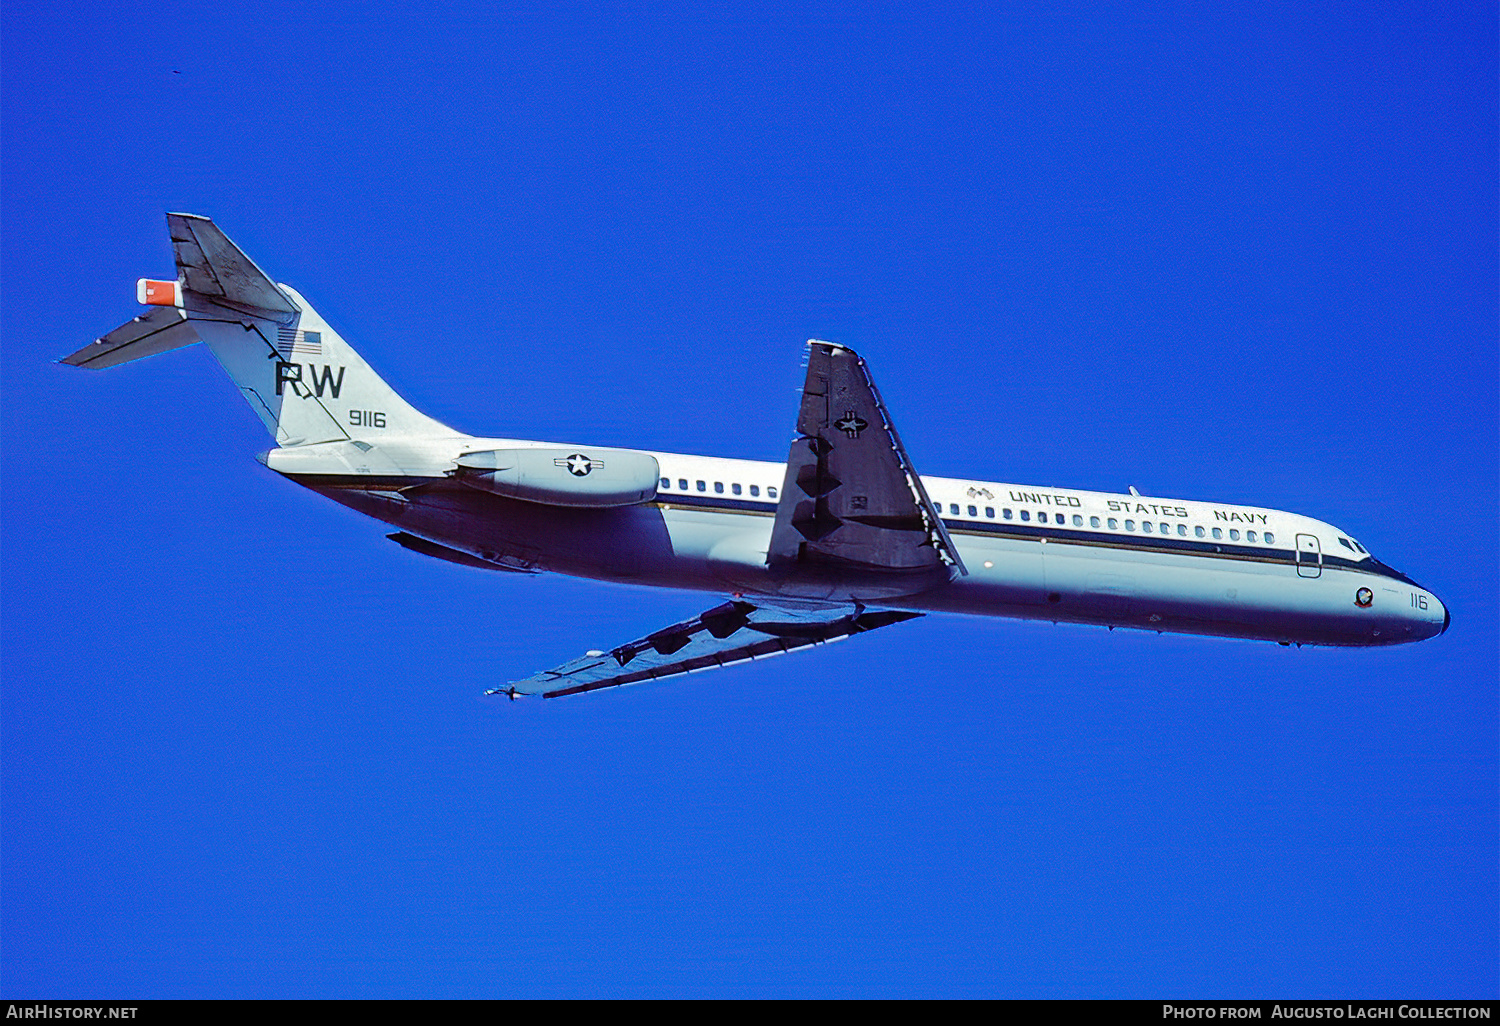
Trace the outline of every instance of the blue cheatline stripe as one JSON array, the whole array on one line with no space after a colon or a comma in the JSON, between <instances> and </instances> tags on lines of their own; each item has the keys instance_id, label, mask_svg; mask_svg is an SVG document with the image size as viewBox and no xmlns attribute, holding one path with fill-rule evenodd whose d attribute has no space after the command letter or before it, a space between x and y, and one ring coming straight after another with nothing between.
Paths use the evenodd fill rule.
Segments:
<instances>
[{"instance_id":1,"label":"blue cheatline stripe","mask_svg":"<svg viewBox=\"0 0 1500 1026\"><path fill-rule=\"evenodd\" d=\"M1223 543L1210 540L1122 534L1094 530L1004 522L976 521L944 518L943 523L955 535L1037 540L1138 552L1160 552L1295 566L1295 550ZM658 492L657 503L677 509L715 512L728 511L774 514L778 503L705 495L683 495L679 498ZM1372 560L1361 562L1323 553L1323 567L1355 571L1411 583L1405 576Z\"/></svg>"},{"instance_id":2,"label":"blue cheatline stripe","mask_svg":"<svg viewBox=\"0 0 1500 1026\"><path fill-rule=\"evenodd\" d=\"M1221 541L1124 534L1061 527L1030 525L1009 522L999 523L947 520L950 530L957 534L1024 539L1046 539L1052 542L1077 544L1131 551L1150 551L1272 563L1295 566L1296 550L1247 545L1225 544ZM1360 562L1324 553L1321 566L1364 573L1412 583L1408 578L1372 559Z\"/></svg>"},{"instance_id":3,"label":"blue cheatline stripe","mask_svg":"<svg viewBox=\"0 0 1500 1026\"><path fill-rule=\"evenodd\" d=\"M658 492L656 499L657 504L683 510L691 510L698 509L715 512L727 510L738 512L746 512L774 514L778 505L777 500L761 500L720 496L683 494L679 496Z\"/></svg>"},{"instance_id":4,"label":"blue cheatline stripe","mask_svg":"<svg viewBox=\"0 0 1500 1026\"><path fill-rule=\"evenodd\" d=\"M1292 567L1296 565L1294 550L1155 536L1125 535L1092 530L1014 523L944 519L945 526L955 535L1034 540L1137 552L1158 552L1277 564ZM660 492L653 505L674 510L775 516L778 501L688 494L679 497ZM385 478L368 476L288 474L307 486L357 489L368 491L392 491L418 484L447 484L447 478ZM1419 588L1411 579L1372 558L1357 562L1324 552L1321 566L1396 580Z\"/></svg>"}]
</instances>

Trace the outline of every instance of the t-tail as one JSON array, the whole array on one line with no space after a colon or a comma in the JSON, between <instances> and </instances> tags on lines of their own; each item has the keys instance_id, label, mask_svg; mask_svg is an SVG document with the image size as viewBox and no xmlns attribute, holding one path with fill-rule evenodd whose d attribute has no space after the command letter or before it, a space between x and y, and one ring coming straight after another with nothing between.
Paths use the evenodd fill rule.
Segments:
<instances>
[{"instance_id":1,"label":"t-tail","mask_svg":"<svg viewBox=\"0 0 1500 1026\"><path fill-rule=\"evenodd\" d=\"M189 214L166 215L178 270L176 281L140 280L136 299L150 309L60 362L100 370L203 341L282 448L368 438L454 436L460 434L415 410L382 380L293 288L275 283L208 218Z\"/></svg>"}]
</instances>

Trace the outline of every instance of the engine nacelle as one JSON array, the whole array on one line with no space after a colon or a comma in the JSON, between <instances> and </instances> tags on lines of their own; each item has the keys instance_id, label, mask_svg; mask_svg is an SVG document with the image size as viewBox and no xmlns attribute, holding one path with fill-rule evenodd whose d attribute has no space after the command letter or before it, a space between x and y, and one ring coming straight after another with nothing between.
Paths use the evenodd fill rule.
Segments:
<instances>
[{"instance_id":1,"label":"engine nacelle","mask_svg":"<svg viewBox=\"0 0 1500 1026\"><path fill-rule=\"evenodd\" d=\"M521 500L554 506L606 508L646 503L655 499L659 476L659 462L649 454L626 450L587 448L527 448L466 453L457 459L457 479L470 487Z\"/></svg>"}]
</instances>

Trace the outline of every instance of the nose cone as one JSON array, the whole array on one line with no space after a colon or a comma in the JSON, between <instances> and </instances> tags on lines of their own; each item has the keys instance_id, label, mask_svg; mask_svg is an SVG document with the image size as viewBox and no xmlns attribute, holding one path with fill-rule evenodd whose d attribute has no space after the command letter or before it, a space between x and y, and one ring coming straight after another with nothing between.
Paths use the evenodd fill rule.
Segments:
<instances>
[{"instance_id":1,"label":"nose cone","mask_svg":"<svg viewBox=\"0 0 1500 1026\"><path fill-rule=\"evenodd\" d=\"M1414 641L1434 638L1444 633L1451 624L1451 614L1447 606L1431 590L1415 584L1415 590L1409 593L1409 603L1398 614L1401 624L1398 630L1405 640Z\"/></svg>"},{"instance_id":2,"label":"nose cone","mask_svg":"<svg viewBox=\"0 0 1500 1026\"><path fill-rule=\"evenodd\" d=\"M1451 624L1451 613L1446 604L1441 601L1436 594L1428 591L1427 596L1428 609L1419 615L1426 617L1420 637L1427 638L1436 637L1446 632Z\"/></svg>"}]
</instances>

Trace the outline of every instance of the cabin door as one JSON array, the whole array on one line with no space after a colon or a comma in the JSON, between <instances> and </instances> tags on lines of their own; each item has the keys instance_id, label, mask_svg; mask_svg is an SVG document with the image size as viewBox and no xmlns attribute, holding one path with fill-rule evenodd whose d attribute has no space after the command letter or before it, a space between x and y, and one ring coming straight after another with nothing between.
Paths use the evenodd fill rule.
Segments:
<instances>
[{"instance_id":1,"label":"cabin door","mask_svg":"<svg viewBox=\"0 0 1500 1026\"><path fill-rule=\"evenodd\" d=\"M1308 534L1296 534L1296 555L1297 569L1299 576L1310 578L1321 577L1321 550L1319 541L1316 536Z\"/></svg>"}]
</instances>

